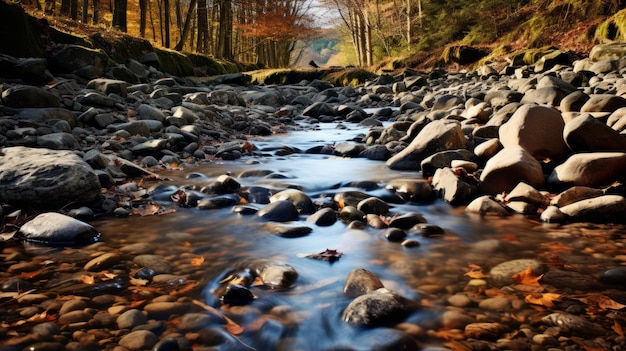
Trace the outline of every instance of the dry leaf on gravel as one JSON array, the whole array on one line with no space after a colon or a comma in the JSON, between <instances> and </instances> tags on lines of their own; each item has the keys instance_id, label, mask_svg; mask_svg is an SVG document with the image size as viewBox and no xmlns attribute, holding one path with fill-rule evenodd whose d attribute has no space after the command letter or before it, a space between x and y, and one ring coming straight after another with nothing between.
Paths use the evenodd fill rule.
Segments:
<instances>
[{"instance_id":1,"label":"dry leaf on gravel","mask_svg":"<svg viewBox=\"0 0 626 351\"><path fill-rule=\"evenodd\" d=\"M515 282L522 284L534 286L540 286L539 280L541 279L543 275L536 276L533 272L531 267L529 266L526 270L513 275L512 277Z\"/></svg>"}]
</instances>

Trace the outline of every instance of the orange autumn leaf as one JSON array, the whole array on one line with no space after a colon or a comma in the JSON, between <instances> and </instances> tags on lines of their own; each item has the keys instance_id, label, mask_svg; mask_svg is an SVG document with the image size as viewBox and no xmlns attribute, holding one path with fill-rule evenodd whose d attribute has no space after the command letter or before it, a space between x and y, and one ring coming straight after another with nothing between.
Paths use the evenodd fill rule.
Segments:
<instances>
[{"instance_id":1,"label":"orange autumn leaf","mask_svg":"<svg viewBox=\"0 0 626 351\"><path fill-rule=\"evenodd\" d=\"M513 275L512 277L515 282L522 284L534 286L540 286L539 280L541 279L543 275L536 276L533 272L531 267L529 266L526 270Z\"/></svg>"},{"instance_id":2,"label":"orange autumn leaf","mask_svg":"<svg viewBox=\"0 0 626 351\"><path fill-rule=\"evenodd\" d=\"M86 275L76 279L79 281L85 284L91 285L95 284L95 278L92 276Z\"/></svg>"},{"instance_id":3,"label":"orange autumn leaf","mask_svg":"<svg viewBox=\"0 0 626 351\"><path fill-rule=\"evenodd\" d=\"M194 266L202 266L205 260L204 257L201 256L201 257L191 259L191 264Z\"/></svg>"},{"instance_id":4,"label":"orange autumn leaf","mask_svg":"<svg viewBox=\"0 0 626 351\"><path fill-rule=\"evenodd\" d=\"M547 293L543 294L533 294L525 296L525 301L530 304L545 306L546 308L553 309L554 307L554 301L558 300L561 296L560 294L552 293Z\"/></svg>"},{"instance_id":5,"label":"orange autumn leaf","mask_svg":"<svg viewBox=\"0 0 626 351\"><path fill-rule=\"evenodd\" d=\"M35 278L39 275L44 271L43 267L42 269L30 272L21 272L20 275L20 279L29 280Z\"/></svg>"},{"instance_id":6,"label":"orange autumn leaf","mask_svg":"<svg viewBox=\"0 0 626 351\"><path fill-rule=\"evenodd\" d=\"M589 294L582 297L575 298L578 300L590 306L595 307L601 310L605 310L609 309L614 310L619 310L626 307L626 305L619 303L608 297L604 295L598 294Z\"/></svg>"},{"instance_id":7,"label":"orange autumn leaf","mask_svg":"<svg viewBox=\"0 0 626 351\"><path fill-rule=\"evenodd\" d=\"M345 207L345 203L343 198L340 198L337 204L337 205L340 210L344 208Z\"/></svg>"},{"instance_id":8,"label":"orange autumn leaf","mask_svg":"<svg viewBox=\"0 0 626 351\"><path fill-rule=\"evenodd\" d=\"M623 336L624 336L624 332L623 328L620 323L616 322L618 321L616 320L615 319L614 324L612 327L612 330L616 332L618 335Z\"/></svg>"},{"instance_id":9,"label":"orange autumn leaf","mask_svg":"<svg viewBox=\"0 0 626 351\"><path fill-rule=\"evenodd\" d=\"M476 279L484 279L486 276L483 272L481 267L475 264L468 264L469 268L469 271L464 274L465 275L471 278Z\"/></svg>"}]
</instances>

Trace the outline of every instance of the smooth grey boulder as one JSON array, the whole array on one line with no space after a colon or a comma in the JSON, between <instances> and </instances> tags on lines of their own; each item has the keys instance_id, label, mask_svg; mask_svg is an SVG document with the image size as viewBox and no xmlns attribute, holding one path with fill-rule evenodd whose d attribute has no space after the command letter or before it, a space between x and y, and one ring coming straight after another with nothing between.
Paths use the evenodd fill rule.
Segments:
<instances>
[{"instance_id":1,"label":"smooth grey boulder","mask_svg":"<svg viewBox=\"0 0 626 351\"><path fill-rule=\"evenodd\" d=\"M557 186L572 186L577 185L582 186L595 187L610 184L615 181L624 178L624 172L626 172L626 153L618 152L597 152L593 153L582 153L573 155L564 162L556 167L554 169L548 178L548 183Z\"/></svg>"},{"instance_id":2,"label":"smooth grey boulder","mask_svg":"<svg viewBox=\"0 0 626 351\"><path fill-rule=\"evenodd\" d=\"M15 235L19 238L31 242L48 245L74 245L89 244L95 242L99 239L100 235L94 227L86 223L65 215L53 212L41 213L33 219L23 225Z\"/></svg>"},{"instance_id":3,"label":"smooth grey boulder","mask_svg":"<svg viewBox=\"0 0 626 351\"><path fill-rule=\"evenodd\" d=\"M61 132L62 133L53 133L37 137L37 144L41 147L56 150L81 150L81 145L76 139L73 134Z\"/></svg>"},{"instance_id":4,"label":"smooth grey boulder","mask_svg":"<svg viewBox=\"0 0 626 351\"><path fill-rule=\"evenodd\" d=\"M572 119L566 124L563 133L563 137L566 143L573 152L592 152L607 151L626 152L626 138L606 124L586 113Z\"/></svg>"},{"instance_id":5,"label":"smooth grey boulder","mask_svg":"<svg viewBox=\"0 0 626 351\"><path fill-rule=\"evenodd\" d=\"M127 97L127 92L128 82L121 80L110 79L104 78L98 78L92 80L87 84L87 88L96 90L106 95L113 93L123 97Z\"/></svg>"},{"instance_id":6,"label":"smooth grey boulder","mask_svg":"<svg viewBox=\"0 0 626 351\"><path fill-rule=\"evenodd\" d=\"M376 290L380 288L384 288L384 285L376 275L370 271L365 269L353 269L348 275L344 284L343 294L350 297L356 297Z\"/></svg>"},{"instance_id":7,"label":"smooth grey boulder","mask_svg":"<svg viewBox=\"0 0 626 351\"><path fill-rule=\"evenodd\" d=\"M507 122L500 127L499 132L499 140L505 148L509 146L518 145L522 147L535 158L540 159L546 159L559 160L564 158L568 154L569 150L562 137L565 123L560 113L556 110L547 106L533 105L528 104L520 107Z\"/></svg>"},{"instance_id":8,"label":"smooth grey boulder","mask_svg":"<svg viewBox=\"0 0 626 351\"><path fill-rule=\"evenodd\" d=\"M447 167L451 167L452 161L456 160L473 161L476 159L476 155L470 151L466 149L461 149L457 150L448 150L439 152L432 155L426 158L422 161L420 165L423 177L428 177L433 175L437 169Z\"/></svg>"},{"instance_id":9,"label":"smooth grey boulder","mask_svg":"<svg viewBox=\"0 0 626 351\"><path fill-rule=\"evenodd\" d=\"M262 218L269 221L284 222L295 220L297 219L299 215L298 210L292 202L288 200L275 200L258 211L257 215Z\"/></svg>"},{"instance_id":10,"label":"smooth grey boulder","mask_svg":"<svg viewBox=\"0 0 626 351\"><path fill-rule=\"evenodd\" d=\"M560 208L560 210L563 214L572 219L578 221L593 221L591 222L617 221L622 222L626 213L626 199L619 195L605 195L579 201Z\"/></svg>"},{"instance_id":11,"label":"smooth grey boulder","mask_svg":"<svg viewBox=\"0 0 626 351\"><path fill-rule=\"evenodd\" d=\"M390 169L403 170L419 170L421 166L422 161L433 154L441 151L466 148L466 140L460 125L458 122L442 120L437 120L426 125L409 145L403 150L389 159L386 163Z\"/></svg>"},{"instance_id":12,"label":"smooth grey boulder","mask_svg":"<svg viewBox=\"0 0 626 351\"><path fill-rule=\"evenodd\" d=\"M412 201L421 202L433 200L434 194L433 187L429 181L422 179L403 178L401 179L396 179L389 182L385 187L386 189L391 191L408 201Z\"/></svg>"},{"instance_id":13,"label":"smooth grey boulder","mask_svg":"<svg viewBox=\"0 0 626 351\"><path fill-rule=\"evenodd\" d=\"M478 195L478 186L461 179L452 169L447 167L438 169L433 177L433 187L440 195L443 200L454 206L466 205Z\"/></svg>"},{"instance_id":14,"label":"smooth grey boulder","mask_svg":"<svg viewBox=\"0 0 626 351\"><path fill-rule=\"evenodd\" d=\"M87 203L98 199L101 195L101 188L98 177L92 168L76 154L70 151L58 151L40 148L14 147L0 149L0 198L4 202L15 205L20 205L38 208L55 208L69 204Z\"/></svg>"},{"instance_id":15,"label":"smooth grey boulder","mask_svg":"<svg viewBox=\"0 0 626 351\"><path fill-rule=\"evenodd\" d=\"M60 105L60 100L58 96L42 88L31 86L18 85L5 90L2 93L2 103L8 107L19 108L34 108L57 107Z\"/></svg>"},{"instance_id":16,"label":"smooth grey boulder","mask_svg":"<svg viewBox=\"0 0 626 351\"><path fill-rule=\"evenodd\" d=\"M503 149L491 158L486 164L480 178L481 183L480 187L481 191L487 194L496 194L512 190L518 183L523 182L536 188L541 188L545 182L542 166L530 153L520 146L510 146Z\"/></svg>"},{"instance_id":17,"label":"smooth grey boulder","mask_svg":"<svg viewBox=\"0 0 626 351\"><path fill-rule=\"evenodd\" d=\"M354 326L363 326L367 327L391 325L400 322L410 314L418 309L418 304L414 301L408 299L391 290L384 288L380 288L366 294L356 297L344 310L341 317L344 322Z\"/></svg>"},{"instance_id":18,"label":"smooth grey boulder","mask_svg":"<svg viewBox=\"0 0 626 351\"><path fill-rule=\"evenodd\" d=\"M314 213L315 207L312 201L308 195L301 191L296 189L286 189L275 194L270 197L270 202L275 202L283 200L287 200L293 204L299 213L305 214L309 214Z\"/></svg>"}]
</instances>

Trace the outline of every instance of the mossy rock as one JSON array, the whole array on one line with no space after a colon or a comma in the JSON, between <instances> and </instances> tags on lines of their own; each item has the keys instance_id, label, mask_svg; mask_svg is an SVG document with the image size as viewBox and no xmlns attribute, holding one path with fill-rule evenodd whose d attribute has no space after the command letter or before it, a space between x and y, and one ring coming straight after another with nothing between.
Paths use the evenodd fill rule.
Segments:
<instances>
[{"instance_id":1,"label":"mossy rock","mask_svg":"<svg viewBox=\"0 0 626 351\"><path fill-rule=\"evenodd\" d=\"M248 73L252 76L252 82L257 84L261 83L271 85L275 84L280 85L296 84L304 80L311 81L318 79L323 79L325 73L321 70L303 70L281 69L273 69L269 70L261 70Z\"/></svg>"},{"instance_id":2,"label":"mossy rock","mask_svg":"<svg viewBox=\"0 0 626 351\"><path fill-rule=\"evenodd\" d=\"M374 73L360 68L352 68L348 69L344 69L336 71L326 75L325 79L331 83L336 86L355 86L363 84L368 81L369 81L379 76Z\"/></svg>"},{"instance_id":3,"label":"mossy rock","mask_svg":"<svg viewBox=\"0 0 626 351\"><path fill-rule=\"evenodd\" d=\"M626 42L615 43L603 44L593 47L588 57L593 61L600 61L606 59L618 60L626 55Z\"/></svg>"},{"instance_id":4,"label":"mossy rock","mask_svg":"<svg viewBox=\"0 0 626 351\"><path fill-rule=\"evenodd\" d=\"M27 15L19 4L10 4L0 1L0 39L0 53L2 53L17 57L43 57L43 43L38 42L37 20Z\"/></svg>"},{"instance_id":5,"label":"mossy rock","mask_svg":"<svg viewBox=\"0 0 626 351\"><path fill-rule=\"evenodd\" d=\"M196 53L184 53L191 61L196 70L207 76L221 75L231 73L235 73L240 71L236 63L228 61L220 60L204 55Z\"/></svg>"},{"instance_id":6,"label":"mossy rock","mask_svg":"<svg viewBox=\"0 0 626 351\"><path fill-rule=\"evenodd\" d=\"M600 24L596 30L595 34L595 38L599 41L626 41L626 9L623 9L612 16Z\"/></svg>"},{"instance_id":7,"label":"mossy rock","mask_svg":"<svg viewBox=\"0 0 626 351\"><path fill-rule=\"evenodd\" d=\"M488 55L488 51L476 47L465 45L450 45L445 48L443 53L442 58L445 63L458 63L462 65L474 63L480 60L484 57Z\"/></svg>"},{"instance_id":8,"label":"mossy rock","mask_svg":"<svg viewBox=\"0 0 626 351\"><path fill-rule=\"evenodd\" d=\"M513 66L531 65L536 63L543 57L550 57L556 55L558 55L563 52L554 47L544 47L542 48L535 48L525 49L519 50L509 55L509 58Z\"/></svg>"},{"instance_id":9,"label":"mossy rock","mask_svg":"<svg viewBox=\"0 0 626 351\"><path fill-rule=\"evenodd\" d=\"M155 52L158 58L159 62L159 70L163 72L168 73L175 76L181 77L190 76L194 76L195 72L194 67L191 60L185 55L179 52L171 50L155 48L154 52Z\"/></svg>"},{"instance_id":10,"label":"mossy rock","mask_svg":"<svg viewBox=\"0 0 626 351\"><path fill-rule=\"evenodd\" d=\"M154 47L147 40L126 35L109 40L105 38L99 33L94 33L89 38L89 42L95 47L101 49L106 52L110 59L119 64L124 64L130 59L140 60L147 53L154 51Z\"/></svg>"}]
</instances>

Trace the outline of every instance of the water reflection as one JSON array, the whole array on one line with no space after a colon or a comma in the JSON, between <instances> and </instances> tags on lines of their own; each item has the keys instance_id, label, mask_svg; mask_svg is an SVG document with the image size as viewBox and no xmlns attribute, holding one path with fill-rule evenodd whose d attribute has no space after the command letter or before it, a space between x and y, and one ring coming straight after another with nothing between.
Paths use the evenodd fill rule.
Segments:
<instances>
[{"instance_id":1,"label":"water reflection","mask_svg":"<svg viewBox=\"0 0 626 351\"><path fill-rule=\"evenodd\" d=\"M393 203L390 212L399 214L413 212L422 213L429 222L443 227L446 231L444 238L427 238L408 233L422 245L415 248L407 248L383 238L380 230L369 227L361 230L348 229L345 223L337 222L332 226L320 227L301 221L312 228L311 234L297 238L284 238L270 233L256 216L233 213L230 208L214 210L200 210L193 208L176 208L176 213L157 216L108 220L94 224L103 235L103 241L109 246L120 247L134 243L152 243L159 248L155 253L167 256L179 251L206 257L201 276L192 277L202 281L205 303L218 307L220 303L213 293L225 276L241 262L262 259L287 263L295 268L299 276L293 288L285 290L251 288L256 299L248 305L229 308L227 312L236 322L248 325L240 341L258 350L351 350L372 349L375 343L384 343L395 330L383 328L359 330L342 323L340 314L351 300L341 294L347 274L353 269L364 268L377 275L385 286L411 299L419 300L426 296L433 307L418 312L409 319L426 326L438 312L437 306L445 305L445 292L466 290L467 280L463 275L469 263L488 267L500 262L516 258L538 257L537 250L546 240L546 233L562 233L555 236L561 244L573 241L564 228L544 225L521 216L497 219L470 216L438 200L427 204ZM225 162L210 162L192 169L171 171L161 174L172 179L171 184L178 186L186 184L208 184L220 175L230 173L245 187L261 186L277 190L292 187L300 188L314 199L331 199L336 192L348 189L352 181L374 181L380 188L368 191L377 195L384 193L383 185L394 178L417 177L419 173L391 171L381 162L362 159L346 159L333 156L300 153L283 157L261 156ZM355 126L338 130L332 125L323 125L319 131L303 131L252 141L262 152L269 153L283 145L303 150L316 146L347 140L365 131ZM306 254L321 252L327 249L338 250L344 255L334 263L304 258ZM238 174L252 169L284 174L284 179L259 176L240 178ZM208 178L185 179L190 171L205 174ZM249 349L233 341L233 348ZM390 338L403 343L402 338Z\"/></svg>"}]
</instances>

